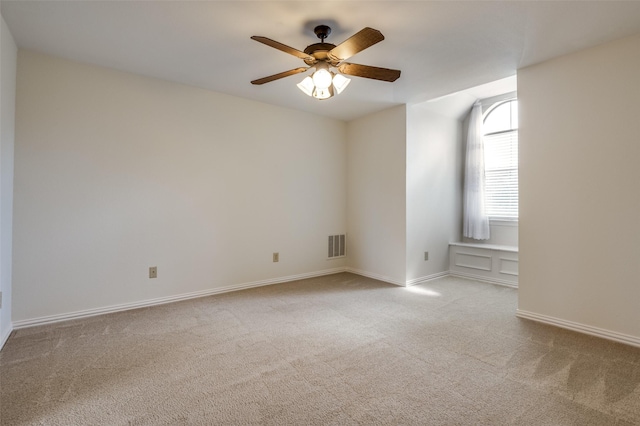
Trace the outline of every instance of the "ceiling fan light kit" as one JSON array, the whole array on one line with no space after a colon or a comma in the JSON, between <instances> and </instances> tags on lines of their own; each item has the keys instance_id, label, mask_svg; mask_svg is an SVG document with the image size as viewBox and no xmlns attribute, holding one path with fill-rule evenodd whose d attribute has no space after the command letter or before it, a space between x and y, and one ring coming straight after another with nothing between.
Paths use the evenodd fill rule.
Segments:
<instances>
[{"instance_id":1,"label":"ceiling fan light kit","mask_svg":"<svg viewBox=\"0 0 640 426\"><path fill-rule=\"evenodd\" d=\"M339 74L329 71L329 65L325 62L317 64L315 73L311 76L305 77L297 86L306 94L320 100L328 99L334 95L334 92L341 93L348 84L350 80Z\"/></svg>"},{"instance_id":2,"label":"ceiling fan light kit","mask_svg":"<svg viewBox=\"0 0 640 426\"><path fill-rule=\"evenodd\" d=\"M344 62L348 58L377 43L384 40L384 36L377 30L367 27L337 46L323 41L331 32L331 28L325 25L319 25L313 30L321 42L307 46L303 52L262 36L251 36L252 39L302 59L308 66L307 68L301 67L252 81L252 84L260 85L315 68L314 74L306 77L296 86L306 94L320 100L328 99L342 92L351 81L342 74L384 81L392 82L399 78L401 72L397 70L375 67ZM337 68L337 72L332 72L331 67Z\"/></svg>"}]
</instances>

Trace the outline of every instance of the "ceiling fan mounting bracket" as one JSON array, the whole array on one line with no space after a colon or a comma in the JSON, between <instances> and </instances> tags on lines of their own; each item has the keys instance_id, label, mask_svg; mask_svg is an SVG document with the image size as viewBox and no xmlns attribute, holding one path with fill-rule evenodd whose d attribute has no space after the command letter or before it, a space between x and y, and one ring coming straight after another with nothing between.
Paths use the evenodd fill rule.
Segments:
<instances>
[{"instance_id":1,"label":"ceiling fan mounting bracket","mask_svg":"<svg viewBox=\"0 0 640 426\"><path fill-rule=\"evenodd\" d=\"M319 39L321 39L321 42L324 43L324 39L326 39L331 33L331 29L329 26L323 25L319 25L314 28L314 32Z\"/></svg>"}]
</instances>

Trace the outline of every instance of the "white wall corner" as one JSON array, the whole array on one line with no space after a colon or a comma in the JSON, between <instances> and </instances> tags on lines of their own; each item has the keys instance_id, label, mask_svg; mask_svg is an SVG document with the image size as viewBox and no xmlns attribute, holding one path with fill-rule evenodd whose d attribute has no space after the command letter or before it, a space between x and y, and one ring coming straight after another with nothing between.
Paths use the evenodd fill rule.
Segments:
<instances>
[{"instance_id":1,"label":"white wall corner","mask_svg":"<svg viewBox=\"0 0 640 426\"><path fill-rule=\"evenodd\" d=\"M359 275L374 279L395 285L404 287L406 286L406 282L402 280L376 273L349 267L347 267L345 272L348 272Z\"/></svg>"}]
</instances>

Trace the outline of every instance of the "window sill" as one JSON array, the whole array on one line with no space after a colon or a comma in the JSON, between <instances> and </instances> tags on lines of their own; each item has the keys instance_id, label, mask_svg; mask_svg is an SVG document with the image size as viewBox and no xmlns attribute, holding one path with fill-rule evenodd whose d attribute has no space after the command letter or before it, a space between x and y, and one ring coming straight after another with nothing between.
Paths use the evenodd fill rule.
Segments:
<instances>
[{"instance_id":1,"label":"window sill","mask_svg":"<svg viewBox=\"0 0 640 426\"><path fill-rule=\"evenodd\" d=\"M517 219L513 220L507 219L490 219L489 221L491 226L498 226L513 227L517 227L518 225L518 221Z\"/></svg>"},{"instance_id":2,"label":"window sill","mask_svg":"<svg viewBox=\"0 0 640 426\"><path fill-rule=\"evenodd\" d=\"M494 244L478 243L451 242L448 244L451 246L465 247L481 249L485 249L501 251L518 253L518 247L516 246L498 245Z\"/></svg>"}]
</instances>

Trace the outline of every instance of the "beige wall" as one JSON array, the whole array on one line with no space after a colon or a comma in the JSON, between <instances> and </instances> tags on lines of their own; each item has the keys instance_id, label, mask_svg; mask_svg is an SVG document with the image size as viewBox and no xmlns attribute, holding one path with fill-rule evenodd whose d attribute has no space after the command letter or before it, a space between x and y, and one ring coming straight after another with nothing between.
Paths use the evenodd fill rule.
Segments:
<instances>
[{"instance_id":1,"label":"beige wall","mask_svg":"<svg viewBox=\"0 0 640 426\"><path fill-rule=\"evenodd\" d=\"M128 304L242 284L328 271L345 266L345 259L326 260L327 235L346 232L346 123L186 86L82 64L21 50L18 57L15 170L14 260L14 322L80 311ZM158 266L158 279L148 279L149 266ZM280 252L280 263L272 263L272 252Z\"/></svg>"},{"instance_id":2,"label":"beige wall","mask_svg":"<svg viewBox=\"0 0 640 426\"><path fill-rule=\"evenodd\" d=\"M406 177L407 226L406 230L407 240L407 281L410 282L447 273L449 269L448 242L458 241L461 233L462 167L460 159L462 155L461 122L457 119L434 112L419 104L407 106L407 147L406 160L407 164ZM429 251L429 261L424 260L424 251Z\"/></svg>"},{"instance_id":3,"label":"beige wall","mask_svg":"<svg viewBox=\"0 0 640 426\"><path fill-rule=\"evenodd\" d=\"M404 286L406 280L406 203L405 190L406 168L406 109L404 105L379 112L348 123L348 231L348 257L349 267L360 273Z\"/></svg>"},{"instance_id":4,"label":"beige wall","mask_svg":"<svg viewBox=\"0 0 640 426\"><path fill-rule=\"evenodd\" d=\"M13 212L13 187L14 153L15 107L17 48L12 36L3 18L0 17L1 24L0 45L0 113L1 117L0 128L0 191L1 195L0 204L0 291L2 295L2 305L0 309L0 349L12 330L11 320L12 308L12 234Z\"/></svg>"},{"instance_id":5,"label":"beige wall","mask_svg":"<svg viewBox=\"0 0 640 426\"><path fill-rule=\"evenodd\" d=\"M640 185L640 35L634 36L523 69L518 73L518 94L520 105L520 247L519 310L546 319L582 326L589 332L607 331L629 337L640 345Z\"/></svg>"},{"instance_id":6,"label":"beige wall","mask_svg":"<svg viewBox=\"0 0 640 426\"><path fill-rule=\"evenodd\" d=\"M22 50L18 58L18 94L16 150L15 309L13 319L20 326L234 286L335 271L347 267L356 272L398 284L446 271L446 245L458 228L459 204L459 121L415 108L409 124L406 106L400 106L348 123L275 107L186 86L77 63ZM326 260L327 235L348 232L347 259ZM148 266L158 266L158 279L147 278ZM271 252L280 252L280 263L271 263ZM430 251L430 262L422 261L425 250Z\"/></svg>"}]
</instances>

